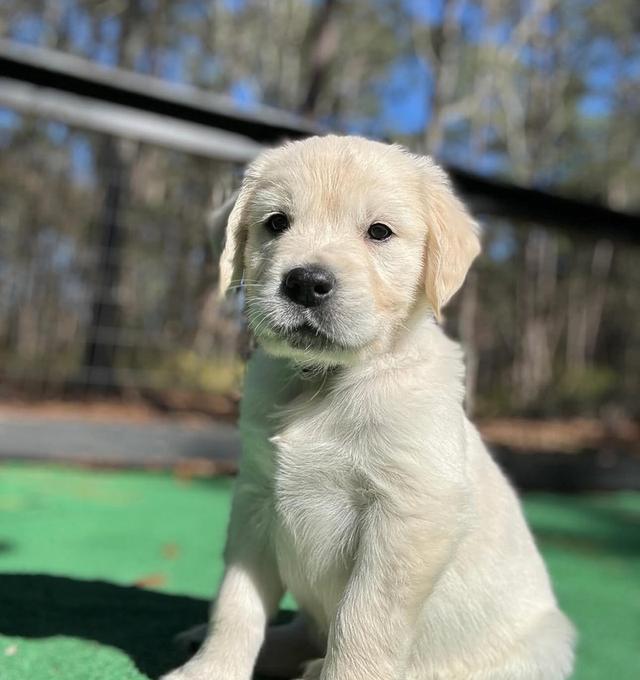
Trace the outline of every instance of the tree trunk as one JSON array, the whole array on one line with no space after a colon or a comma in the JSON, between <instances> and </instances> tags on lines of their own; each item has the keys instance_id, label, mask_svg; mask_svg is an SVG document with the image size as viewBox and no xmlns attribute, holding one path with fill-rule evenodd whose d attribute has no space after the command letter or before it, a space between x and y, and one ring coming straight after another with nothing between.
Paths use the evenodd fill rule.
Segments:
<instances>
[{"instance_id":1,"label":"tree trunk","mask_svg":"<svg viewBox=\"0 0 640 680\"><path fill-rule=\"evenodd\" d=\"M311 21L305 40L304 49L310 68L306 90L300 106L300 113L305 116L311 117L315 114L320 96L325 86L333 60L337 52L339 37L339 25L336 19L339 8L339 0L323 0L319 5Z\"/></svg>"}]
</instances>

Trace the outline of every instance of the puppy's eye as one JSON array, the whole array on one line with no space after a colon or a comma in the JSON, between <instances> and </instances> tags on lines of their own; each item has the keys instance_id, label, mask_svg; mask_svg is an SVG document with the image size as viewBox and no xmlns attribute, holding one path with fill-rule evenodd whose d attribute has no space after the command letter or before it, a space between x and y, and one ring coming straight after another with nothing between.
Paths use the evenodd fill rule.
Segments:
<instances>
[{"instance_id":1,"label":"puppy's eye","mask_svg":"<svg viewBox=\"0 0 640 680\"><path fill-rule=\"evenodd\" d=\"M367 233L370 239L378 241L383 241L389 239L393 234L392 230L388 226L381 223L373 223L369 228Z\"/></svg>"},{"instance_id":2,"label":"puppy's eye","mask_svg":"<svg viewBox=\"0 0 640 680\"><path fill-rule=\"evenodd\" d=\"M264 224L267 230L274 234L278 234L284 231L289 228L290 224L288 217L282 213L274 213L267 218Z\"/></svg>"}]
</instances>

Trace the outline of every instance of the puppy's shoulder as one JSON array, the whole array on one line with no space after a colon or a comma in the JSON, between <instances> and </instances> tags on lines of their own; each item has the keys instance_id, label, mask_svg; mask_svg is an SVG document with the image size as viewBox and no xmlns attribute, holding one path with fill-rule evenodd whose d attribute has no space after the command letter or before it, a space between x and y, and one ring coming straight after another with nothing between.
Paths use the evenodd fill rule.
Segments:
<instances>
[{"instance_id":1,"label":"puppy's shoulder","mask_svg":"<svg viewBox=\"0 0 640 680\"><path fill-rule=\"evenodd\" d=\"M464 367L463 354L459 344L447 337L437 325L427 323L411 334L408 341L388 353L345 373L338 387L345 393L353 392L376 408L381 406L381 402L386 403L388 410L395 405L409 411L416 409L426 415L425 411L445 409L454 410L454 405L462 405L464 398Z\"/></svg>"}]
</instances>

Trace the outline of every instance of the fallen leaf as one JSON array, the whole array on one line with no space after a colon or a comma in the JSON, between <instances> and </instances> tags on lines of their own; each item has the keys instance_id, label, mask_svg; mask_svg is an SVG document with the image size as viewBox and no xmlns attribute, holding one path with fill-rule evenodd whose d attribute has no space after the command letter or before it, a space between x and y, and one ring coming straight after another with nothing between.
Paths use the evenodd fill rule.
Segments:
<instances>
[{"instance_id":1,"label":"fallen leaf","mask_svg":"<svg viewBox=\"0 0 640 680\"><path fill-rule=\"evenodd\" d=\"M134 582L134 585L139 587L146 588L156 588L161 587L166 584L167 580L166 575L159 573L154 573L142 577Z\"/></svg>"}]
</instances>

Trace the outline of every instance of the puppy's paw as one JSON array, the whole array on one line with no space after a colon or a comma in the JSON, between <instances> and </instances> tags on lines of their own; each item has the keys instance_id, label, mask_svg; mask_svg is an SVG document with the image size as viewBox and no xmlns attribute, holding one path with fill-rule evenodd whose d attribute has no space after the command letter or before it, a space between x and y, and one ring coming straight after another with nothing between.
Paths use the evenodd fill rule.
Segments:
<instances>
[{"instance_id":1,"label":"puppy's paw","mask_svg":"<svg viewBox=\"0 0 640 680\"><path fill-rule=\"evenodd\" d=\"M315 659L305 664L304 668L304 672L301 678L296 680L318 680L320 679L324 663L324 659Z\"/></svg>"},{"instance_id":2,"label":"puppy's paw","mask_svg":"<svg viewBox=\"0 0 640 680\"><path fill-rule=\"evenodd\" d=\"M177 669L173 671L158 678L158 680L194 680L191 676L185 674L182 669Z\"/></svg>"},{"instance_id":3,"label":"puppy's paw","mask_svg":"<svg viewBox=\"0 0 640 680\"><path fill-rule=\"evenodd\" d=\"M195 664L187 663L187 664L174 670L167 674L160 677L159 680L215 680L213 675L199 664Z\"/></svg>"},{"instance_id":4,"label":"puppy's paw","mask_svg":"<svg viewBox=\"0 0 640 680\"><path fill-rule=\"evenodd\" d=\"M206 624L200 624L192 627L177 634L173 639L173 644L185 654L194 655L202 644L206 636L208 625Z\"/></svg>"}]
</instances>

